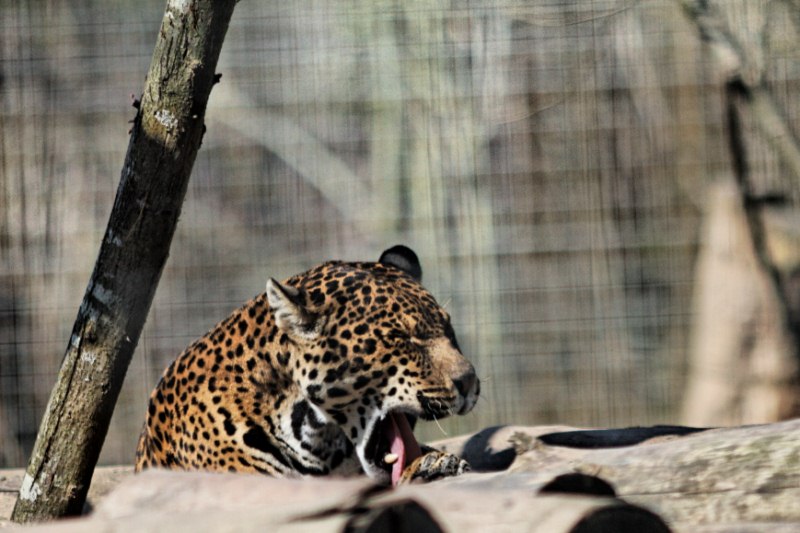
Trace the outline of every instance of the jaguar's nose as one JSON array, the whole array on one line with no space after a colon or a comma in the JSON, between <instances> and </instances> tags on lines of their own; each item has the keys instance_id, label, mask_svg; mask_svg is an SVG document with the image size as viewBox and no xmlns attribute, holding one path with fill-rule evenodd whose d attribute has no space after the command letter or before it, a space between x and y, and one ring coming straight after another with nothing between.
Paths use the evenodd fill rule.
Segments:
<instances>
[{"instance_id":1,"label":"jaguar's nose","mask_svg":"<svg viewBox=\"0 0 800 533\"><path fill-rule=\"evenodd\" d=\"M453 380L454 385L461 396L467 397L473 390L473 388L479 388L479 381L474 371L471 371Z\"/></svg>"},{"instance_id":2,"label":"jaguar's nose","mask_svg":"<svg viewBox=\"0 0 800 533\"><path fill-rule=\"evenodd\" d=\"M461 409L459 409L459 414L463 414L470 411L474 405L480 392L480 382L474 370L475 369L471 369L457 378L453 379L453 383L456 389L462 398Z\"/></svg>"}]
</instances>

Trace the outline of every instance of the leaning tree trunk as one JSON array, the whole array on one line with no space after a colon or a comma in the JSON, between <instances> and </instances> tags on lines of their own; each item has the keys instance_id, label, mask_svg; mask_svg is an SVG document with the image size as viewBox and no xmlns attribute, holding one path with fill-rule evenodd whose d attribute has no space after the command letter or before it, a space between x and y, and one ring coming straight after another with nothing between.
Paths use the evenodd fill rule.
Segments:
<instances>
[{"instance_id":1,"label":"leaning tree trunk","mask_svg":"<svg viewBox=\"0 0 800 533\"><path fill-rule=\"evenodd\" d=\"M210 91L215 81L215 67L236 1L232 0L168 0L143 94L133 128L113 209L94 269L76 319L57 380L43 419L11 519L22 522L80 514L124 377L142 329L164 265L183 202L191 170L204 133L204 116Z\"/></svg>"}]
</instances>

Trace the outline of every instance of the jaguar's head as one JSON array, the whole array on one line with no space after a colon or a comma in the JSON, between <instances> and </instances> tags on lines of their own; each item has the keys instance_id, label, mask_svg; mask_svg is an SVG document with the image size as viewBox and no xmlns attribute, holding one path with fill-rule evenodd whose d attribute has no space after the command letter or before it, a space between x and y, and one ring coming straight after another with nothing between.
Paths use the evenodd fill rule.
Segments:
<instances>
[{"instance_id":1,"label":"jaguar's head","mask_svg":"<svg viewBox=\"0 0 800 533\"><path fill-rule=\"evenodd\" d=\"M455 414L466 414L475 406L480 390L480 383L472 365L461 352L448 314L421 284L422 271L416 253L404 246L396 246L385 251L376 263L329 262L280 283L271 279L267 285L268 302L290 356L286 359L297 385L322 417L339 425L354 445L364 471L373 478L396 482L404 467L420 455L419 445L411 432L416 418L439 419Z\"/></svg>"}]
</instances>

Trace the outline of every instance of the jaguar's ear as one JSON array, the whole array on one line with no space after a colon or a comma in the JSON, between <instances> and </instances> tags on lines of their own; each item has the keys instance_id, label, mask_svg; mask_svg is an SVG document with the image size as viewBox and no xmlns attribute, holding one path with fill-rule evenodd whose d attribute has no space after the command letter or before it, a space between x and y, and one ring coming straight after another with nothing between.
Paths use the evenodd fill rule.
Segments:
<instances>
[{"instance_id":1,"label":"jaguar's ear","mask_svg":"<svg viewBox=\"0 0 800 533\"><path fill-rule=\"evenodd\" d=\"M266 283L266 292L269 305L274 315L277 326L291 336L311 340L318 335L318 319L314 314L309 312L305 306L303 295L299 289L287 285L283 285L271 277Z\"/></svg>"},{"instance_id":2,"label":"jaguar's ear","mask_svg":"<svg viewBox=\"0 0 800 533\"><path fill-rule=\"evenodd\" d=\"M415 252L409 248L403 245L396 245L384 251L379 258L378 262L383 264L392 266L405 272L418 282L422 281L422 270L417 256Z\"/></svg>"}]
</instances>

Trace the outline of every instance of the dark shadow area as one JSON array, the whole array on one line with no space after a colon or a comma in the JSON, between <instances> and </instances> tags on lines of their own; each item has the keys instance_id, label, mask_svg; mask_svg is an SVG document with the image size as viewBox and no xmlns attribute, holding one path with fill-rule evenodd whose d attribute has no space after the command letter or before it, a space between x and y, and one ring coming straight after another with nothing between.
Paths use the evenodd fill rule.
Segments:
<instances>
[{"instance_id":1,"label":"dark shadow area","mask_svg":"<svg viewBox=\"0 0 800 533\"><path fill-rule=\"evenodd\" d=\"M381 533L385 532L398 533L443 533L444 530L425 507L411 499L380 505L376 508L370 509L363 513L357 514L349 520L344 529L344 533Z\"/></svg>"},{"instance_id":2,"label":"dark shadow area","mask_svg":"<svg viewBox=\"0 0 800 533\"><path fill-rule=\"evenodd\" d=\"M616 492L612 485L606 481L598 477L579 473L571 473L557 476L541 488L539 493L545 494L547 493L552 494L556 493L567 494L580 494L612 497L616 497Z\"/></svg>"},{"instance_id":3,"label":"dark shadow area","mask_svg":"<svg viewBox=\"0 0 800 533\"><path fill-rule=\"evenodd\" d=\"M512 447L499 450L492 449L490 442L491 438L505 426L492 426L481 431L472 436L465 444L463 449L462 458L467 461L475 472L489 472L506 470L513 462L517 455Z\"/></svg>"},{"instance_id":4,"label":"dark shadow area","mask_svg":"<svg viewBox=\"0 0 800 533\"><path fill-rule=\"evenodd\" d=\"M623 507L604 508L594 512L584 518L572 529L570 533L670 533L671 530L661 517L650 511L640 507L628 505Z\"/></svg>"},{"instance_id":5,"label":"dark shadow area","mask_svg":"<svg viewBox=\"0 0 800 533\"><path fill-rule=\"evenodd\" d=\"M649 427L636 427L594 430L580 430L545 434L538 437L544 444L577 448L603 448L632 446L653 438L667 436L683 436L705 431L711 428L696 428L681 426L660 425Z\"/></svg>"}]
</instances>

